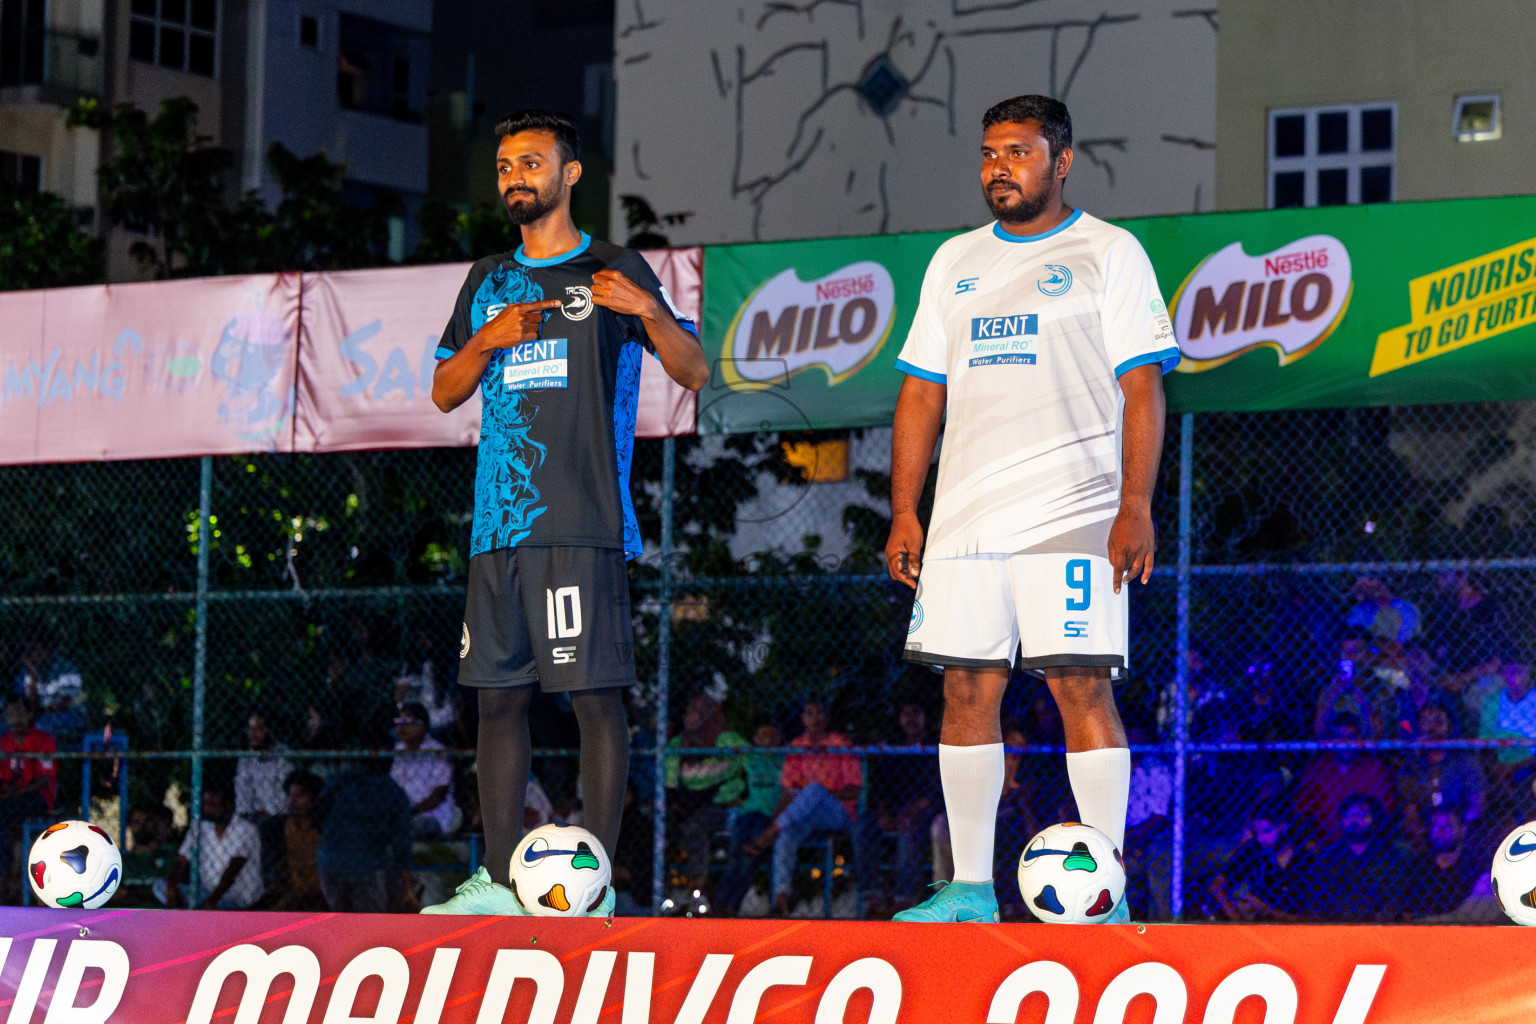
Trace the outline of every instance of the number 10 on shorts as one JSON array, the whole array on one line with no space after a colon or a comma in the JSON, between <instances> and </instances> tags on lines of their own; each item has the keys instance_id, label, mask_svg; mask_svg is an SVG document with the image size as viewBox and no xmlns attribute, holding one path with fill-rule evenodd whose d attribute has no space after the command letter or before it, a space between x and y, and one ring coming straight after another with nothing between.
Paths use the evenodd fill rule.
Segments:
<instances>
[{"instance_id":1,"label":"number 10 on shorts","mask_svg":"<svg viewBox=\"0 0 1536 1024\"><path fill-rule=\"evenodd\" d=\"M546 589L546 602L548 639L579 637L582 631L582 620L580 587L570 586L557 589Z\"/></svg>"}]
</instances>

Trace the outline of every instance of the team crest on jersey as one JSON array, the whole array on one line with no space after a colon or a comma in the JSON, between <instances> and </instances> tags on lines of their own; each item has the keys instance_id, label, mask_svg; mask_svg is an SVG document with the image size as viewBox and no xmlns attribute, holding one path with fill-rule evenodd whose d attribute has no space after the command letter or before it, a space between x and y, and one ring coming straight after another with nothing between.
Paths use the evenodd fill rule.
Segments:
<instances>
[{"instance_id":1,"label":"team crest on jersey","mask_svg":"<svg viewBox=\"0 0 1536 1024\"><path fill-rule=\"evenodd\" d=\"M1045 265L1046 275L1037 280L1037 285L1041 293L1049 297L1058 297L1065 294L1071 287L1073 282L1073 276L1069 268L1061 265L1049 265Z\"/></svg>"},{"instance_id":2,"label":"team crest on jersey","mask_svg":"<svg viewBox=\"0 0 1536 1024\"><path fill-rule=\"evenodd\" d=\"M562 309L567 320L578 321L588 318L595 308L590 289L584 286L568 286L564 289L569 297Z\"/></svg>"}]
</instances>

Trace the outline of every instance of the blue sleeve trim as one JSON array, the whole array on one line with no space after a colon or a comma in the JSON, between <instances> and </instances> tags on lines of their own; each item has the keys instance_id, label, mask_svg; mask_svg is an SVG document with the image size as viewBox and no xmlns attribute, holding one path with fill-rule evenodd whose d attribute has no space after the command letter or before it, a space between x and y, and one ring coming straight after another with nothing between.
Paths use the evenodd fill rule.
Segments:
<instances>
[{"instance_id":1,"label":"blue sleeve trim","mask_svg":"<svg viewBox=\"0 0 1536 1024\"><path fill-rule=\"evenodd\" d=\"M1120 363L1115 369L1114 375L1117 379L1131 370L1141 366L1156 363L1161 363L1163 375L1171 372L1180 362L1181 354L1177 347L1139 355Z\"/></svg>"},{"instance_id":2,"label":"blue sleeve trim","mask_svg":"<svg viewBox=\"0 0 1536 1024\"><path fill-rule=\"evenodd\" d=\"M895 365L897 370L910 376L945 385L947 381L946 375L920 368L898 358Z\"/></svg>"},{"instance_id":3,"label":"blue sleeve trim","mask_svg":"<svg viewBox=\"0 0 1536 1024\"><path fill-rule=\"evenodd\" d=\"M686 331L697 339L699 338L699 332L695 322L688 319L678 318L677 323Z\"/></svg>"},{"instance_id":4,"label":"blue sleeve trim","mask_svg":"<svg viewBox=\"0 0 1536 1024\"><path fill-rule=\"evenodd\" d=\"M435 355L436 359L440 361L451 357L457 353L453 350L441 345L436 350Z\"/></svg>"}]
</instances>

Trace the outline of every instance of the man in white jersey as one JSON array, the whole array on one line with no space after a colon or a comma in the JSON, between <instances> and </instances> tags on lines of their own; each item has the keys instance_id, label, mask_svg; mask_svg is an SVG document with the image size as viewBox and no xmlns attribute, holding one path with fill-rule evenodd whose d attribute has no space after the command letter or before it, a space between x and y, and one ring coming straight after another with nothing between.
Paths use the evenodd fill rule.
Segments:
<instances>
[{"instance_id":1,"label":"man in white jersey","mask_svg":"<svg viewBox=\"0 0 1536 1024\"><path fill-rule=\"evenodd\" d=\"M1150 262L1133 235L1065 205L1061 193L1073 160L1070 117L1064 104L1045 96L1022 96L999 103L984 114L980 180L995 222L945 242L928 266L915 319L897 365L905 374L893 424L892 531L885 551L891 576L917 589L905 658L943 668L945 703L939 750L941 777L954 854L955 878L897 921L996 921L992 876L994 823L1005 771L999 709L1012 663L1044 676L1064 720L1069 778L1080 818L1123 846L1131 759L1111 687L1111 674L1127 668L1127 594L1121 582L1151 576L1155 541L1150 505L1161 450L1165 409L1161 376L1178 363L1179 353ZM948 418L927 545L916 509L941 424ZM1126 920L1123 901L1104 920Z\"/></svg>"}]
</instances>

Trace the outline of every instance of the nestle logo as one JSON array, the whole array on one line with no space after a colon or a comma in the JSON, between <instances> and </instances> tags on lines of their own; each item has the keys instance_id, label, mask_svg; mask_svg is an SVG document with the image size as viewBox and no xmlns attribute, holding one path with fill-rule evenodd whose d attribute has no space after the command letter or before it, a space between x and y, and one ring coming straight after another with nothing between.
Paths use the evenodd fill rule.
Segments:
<instances>
[{"instance_id":1,"label":"nestle logo","mask_svg":"<svg viewBox=\"0 0 1536 1024\"><path fill-rule=\"evenodd\" d=\"M1315 250L1287 253L1264 258L1264 272L1266 277L1291 274L1328 268L1328 252L1326 248L1319 248Z\"/></svg>"},{"instance_id":2,"label":"nestle logo","mask_svg":"<svg viewBox=\"0 0 1536 1024\"><path fill-rule=\"evenodd\" d=\"M815 289L817 301L831 301L871 294L877 289L873 274L860 275L862 276L838 278L817 283Z\"/></svg>"},{"instance_id":3,"label":"nestle logo","mask_svg":"<svg viewBox=\"0 0 1536 1024\"><path fill-rule=\"evenodd\" d=\"M996 339L1038 334L1038 314L1033 314L1007 316L972 318L972 340Z\"/></svg>"}]
</instances>

